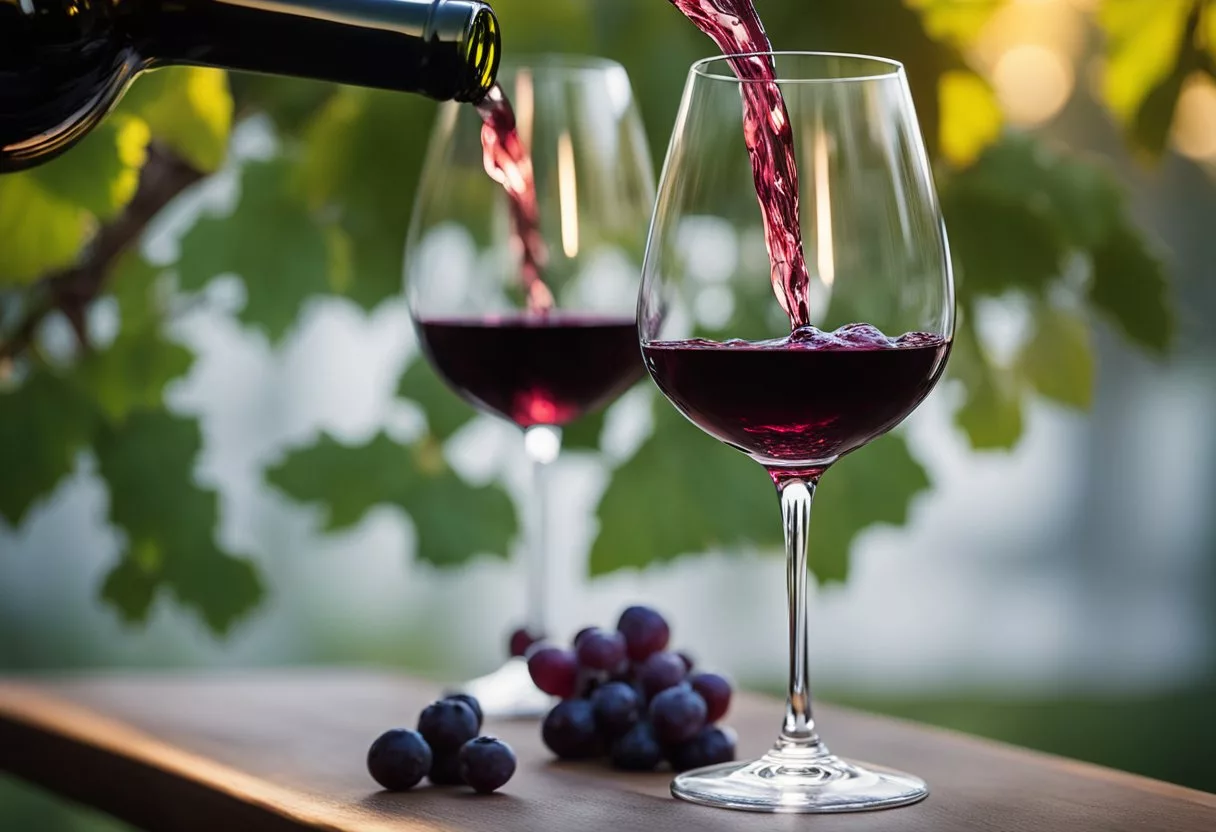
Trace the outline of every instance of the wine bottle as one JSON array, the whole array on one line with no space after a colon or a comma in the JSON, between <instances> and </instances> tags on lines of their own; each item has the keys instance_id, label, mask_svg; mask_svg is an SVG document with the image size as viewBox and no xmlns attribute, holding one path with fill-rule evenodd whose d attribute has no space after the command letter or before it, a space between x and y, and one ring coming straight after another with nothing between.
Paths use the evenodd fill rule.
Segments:
<instances>
[{"instance_id":1,"label":"wine bottle","mask_svg":"<svg viewBox=\"0 0 1216 832\"><path fill-rule=\"evenodd\" d=\"M422 94L440 100L480 101L495 81L500 54L499 26L491 7L476 0L0 0L0 174L43 163L68 148L102 119L138 72L177 63L294 76Z\"/></svg>"}]
</instances>

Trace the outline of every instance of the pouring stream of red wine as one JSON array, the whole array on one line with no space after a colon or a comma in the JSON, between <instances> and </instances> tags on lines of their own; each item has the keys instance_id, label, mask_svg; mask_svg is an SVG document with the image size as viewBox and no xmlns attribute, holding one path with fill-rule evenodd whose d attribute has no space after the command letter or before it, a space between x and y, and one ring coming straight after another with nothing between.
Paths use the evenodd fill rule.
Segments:
<instances>
[{"instance_id":1,"label":"pouring stream of red wine","mask_svg":"<svg viewBox=\"0 0 1216 832\"><path fill-rule=\"evenodd\" d=\"M503 186L508 198L512 230L512 246L520 261L521 275L529 313L546 315L554 305L553 296L542 278L547 252L539 225L539 210L530 151L524 144L517 129L515 113L502 87L496 83L482 101L476 105L483 122L481 133L484 167L488 175Z\"/></svg>"},{"instance_id":2,"label":"pouring stream of red wine","mask_svg":"<svg viewBox=\"0 0 1216 832\"><path fill-rule=\"evenodd\" d=\"M799 188L791 124L772 62L763 56L751 55L728 59L736 75L742 82L745 140L751 161L756 192L764 222L766 242L770 258L772 285L778 300L790 319L791 330L809 325L808 292L809 278L805 262L799 219ZM670 0L672 4L713 40L728 57L771 51L771 45L751 0Z\"/></svg>"}]
</instances>

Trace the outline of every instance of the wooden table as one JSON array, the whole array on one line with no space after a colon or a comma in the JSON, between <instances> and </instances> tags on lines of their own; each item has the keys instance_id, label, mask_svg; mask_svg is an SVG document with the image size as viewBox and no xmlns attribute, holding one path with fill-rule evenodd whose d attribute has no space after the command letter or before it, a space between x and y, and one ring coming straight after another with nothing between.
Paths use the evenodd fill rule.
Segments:
<instances>
[{"instance_id":1,"label":"wooden table","mask_svg":"<svg viewBox=\"0 0 1216 832\"><path fill-rule=\"evenodd\" d=\"M565 832L768 830L957 832L1117 832L1124 830L1211 832L1216 829L1216 796L958 734L824 706L819 719L829 743L853 756L913 771L930 782L931 797L917 806L867 813L825 816L752 814L699 807L669 797L670 773L639 775L613 772L599 763L557 763L541 745L536 722L490 722L485 729L512 744L521 760L515 777L499 794L482 797L463 789L419 788L403 794L380 792L363 768L367 746L384 728L413 724L420 709L439 693L435 686L397 675L351 670L307 670L205 675L134 675L0 681L0 769L151 830L317 830L376 832L391 830ZM742 694L726 720L738 730L742 755L762 753L776 730L781 705L769 698Z\"/></svg>"}]
</instances>

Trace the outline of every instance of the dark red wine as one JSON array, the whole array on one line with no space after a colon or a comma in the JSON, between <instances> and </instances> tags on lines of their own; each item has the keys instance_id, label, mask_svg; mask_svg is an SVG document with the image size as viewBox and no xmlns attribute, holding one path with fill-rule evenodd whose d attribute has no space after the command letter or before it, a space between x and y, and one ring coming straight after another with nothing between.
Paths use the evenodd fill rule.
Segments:
<instances>
[{"instance_id":1,"label":"dark red wine","mask_svg":"<svg viewBox=\"0 0 1216 832\"><path fill-rule=\"evenodd\" d=\"M554 305L553 297L543 279L543 270L548 255L539 225L539 211L531 155L518 133L515 114L509 100L499 84L495 83L477 108L483 122L481 134L484 167L488 175L503 186L508 198L512 232L512 247L520 262L521 275L528 311L535 313L547 313Z\"/></svg>"},{"instance_id":2,"label":"dark red wine","mask_svg":"<svg viewBox=\"0 0 1216 832\"><path fill-rule=\"evenodd\" d=\"M951 341L936 335L914 332L892 340L868 324L852 324L828 334L807 326L784 338L764 342L691 340L654 342L642 348L646 365L661 390L689 419L711 435L743 451L770 467L822 468L896 426L927 396L943 370Z\"/></svg>"},{"instance_id":3,"label":"dark red wine","mask_svg":"<svg viewBox=\"0 0 1216 832\"><path fill-rule=\"evenodd\" d=\"M423 345L438 373L461 395L475 405L493 411L523 427L543 424L561 426L605 405L625 391L643 374L634 319L563 315L555 312L544 316L520 315L477 318L431 318L418 322Z\"/></svg>"},{"instance_id":4,"label":"dark red wine","mask_svg":"<svg viewBox=\"0 0 1216 832\"><path fill-rule=\"evenodd\" d=\"M809 283L799 221L799 187L792 128L780 87L776 84L773 62L760 56L732 57L729 62L742 84L745 141L751 161L756 192L763 218L774 292L790 320L791 330L809 325L808 291ZM771 51L771 45L751 0L670 0L674 5L729 56Z\"/></svg>"}]
</instances>

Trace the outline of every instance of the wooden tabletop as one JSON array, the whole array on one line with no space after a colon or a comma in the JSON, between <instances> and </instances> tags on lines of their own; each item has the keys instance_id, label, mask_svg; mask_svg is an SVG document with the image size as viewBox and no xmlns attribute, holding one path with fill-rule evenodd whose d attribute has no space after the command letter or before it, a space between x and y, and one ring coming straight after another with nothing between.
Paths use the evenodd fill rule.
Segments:
<instances>
[{"instance_id":1,"label":"wooden tabletop","mask_svg":"<svg viewBox=\"0 0 1216 832\"><path fill-rule=\"evenodd\" d=\"M439 693L436 686L396 675L353 670L308 670L209 675L148 675L0 681L0 769L152 830L280 830L486 832L586 832L760 830L959 832L1119 832L1123 830L1210 832L1216 829L1216 796L1135 776L939 730L825 706L817 714L826 739L838 753L915 772L928 781L932 793L921 805L875 812L835 816L761 815L695 806L669 797L670 773L624 774L595 763L558 763L542 747L536 722L489 722L485 729L511 744L520 758L516 775L498 795L476 796L467 790L423 787L399 795L380 791L363 767L368 745L383 729L413 725L420 709ZM781 711L780 703L762 696L740 695L725 721L739 730L741 755L758 755L772 741Z\"/></svg>"}]
</instances>

